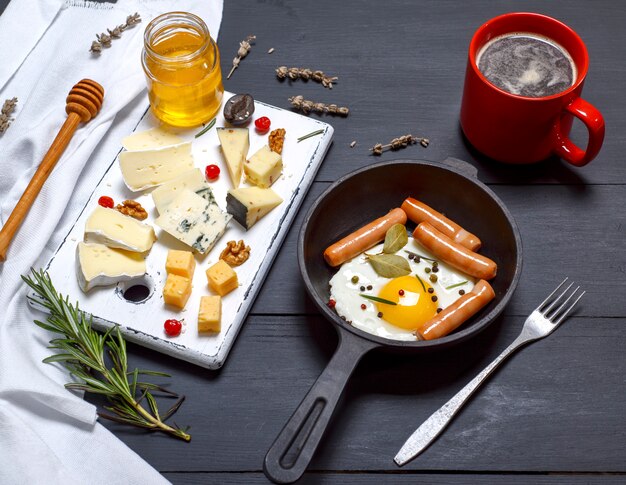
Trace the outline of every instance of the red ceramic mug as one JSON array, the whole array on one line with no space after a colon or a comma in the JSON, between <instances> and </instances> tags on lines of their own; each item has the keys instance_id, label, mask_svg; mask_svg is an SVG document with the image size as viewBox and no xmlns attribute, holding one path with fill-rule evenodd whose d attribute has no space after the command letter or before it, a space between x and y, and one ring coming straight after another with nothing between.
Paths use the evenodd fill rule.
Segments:
<instances>
[{"instance_id":1,"label":"red ceramic mug","mask_svg":"<svg viewBox=\"0 0 626 485\"><path fill-rule=\"evenodd\" d=\"M509 13L488 21L477 30L470 43L460 119L462 129L469 142L482 153L498 161L517 164L535 163L555 154L575 166L583 166L595 158L603 142L605 130L603 117L595 107L581 98L581 92L588 69L589 59L586 47L580 37L570 28L559 21L544 15L532 13ZM570 87L556 94L543 97L527 97L510 93L495 86L479 70L476 59L481 48L492 39L510 33L528 33L552 40L568 52L576 68L576 74ZM589 137L587 146L584 150L574 144L569 137L574 115L587 126Z\"/></svg>"}]
</instances>

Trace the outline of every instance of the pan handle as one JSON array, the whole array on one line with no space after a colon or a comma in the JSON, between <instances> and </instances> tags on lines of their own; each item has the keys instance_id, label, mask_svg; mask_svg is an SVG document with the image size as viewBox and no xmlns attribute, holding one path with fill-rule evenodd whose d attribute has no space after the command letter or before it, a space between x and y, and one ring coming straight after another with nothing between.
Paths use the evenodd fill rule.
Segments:
<instances>
[{"instance_id":1,"label":"pan handle","mask_svg":"<svg viewBox=\"0 0 626 485\"><path fill-rule=\"evenodd\" d=\"M457 158L449 157L441 162L447 165L458 170L468 176L472 178L477 178L478 171L476 167L468 162Z\"/></svg>"},{"instance_id":2,"label":"pan handle","mask_svg":"<svg viewBox=\"0 0 626 485\"><path fill-rule=\"evenodd\" d=\"M264 461L264 471L266 476L275 483L284 484L295 482L303 475L325 431L349 377L362 357L371 350L381 345L370 341L339 328L339 344L331 360L282 430L266 454Z\"/></svg>"}]
</instances>

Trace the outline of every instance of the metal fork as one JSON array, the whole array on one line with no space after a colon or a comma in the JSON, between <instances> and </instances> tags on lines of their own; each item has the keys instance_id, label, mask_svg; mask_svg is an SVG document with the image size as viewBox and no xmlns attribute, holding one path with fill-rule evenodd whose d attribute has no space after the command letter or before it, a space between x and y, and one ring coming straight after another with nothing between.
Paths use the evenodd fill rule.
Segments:
<instances>
[{"instance_id":1,"label":"metal fork","mask_svg":"<svg viewBox=\"0 0 626 485\"><path fill-rule=\"evenodd\" d=\"M407 440L394 458L397 465L402 466L420 454L438 437L461 408L478 388L506 358L523 345L543 338L551 334L566 318L580 299L585 294L585 290L576 295L580 287L578 286L570 292L573 282L555 298L555 295L569 279L565 278L561 284L535 309L525 321L523 328L519 336L490 364L444 405L427 419ZM565 296L565 301L556 307ZM574 301L570 305L569 303L576 294Z\"/></svg>"}]
</instances>

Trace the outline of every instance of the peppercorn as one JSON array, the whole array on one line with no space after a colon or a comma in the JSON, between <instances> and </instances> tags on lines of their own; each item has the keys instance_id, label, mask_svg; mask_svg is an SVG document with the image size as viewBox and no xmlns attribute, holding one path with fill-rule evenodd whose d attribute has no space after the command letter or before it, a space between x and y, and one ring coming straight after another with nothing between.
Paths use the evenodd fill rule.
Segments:
<instances>
[{"instance_id":1,"label":"peppercorn","mask_svg":"<svg viewBox=\"0 0 626 485\"><path fill-rule=\"evenodd\" d=\"M424 270L427 274L431 272L431 268L426 267Z\"/></svg>"},{"instance_id":2,"label":"peppercorn","mask_svg":"<svg viewBox=\"0 0 626 485\"><path fill-rule=\"evenodd\" d=\"M438 300L437 296L435 295L434 294L431 298L432 301L435 302Z\"/></svg>"},{"instance_id":3,"label":"peppercorn","mask_svg":"<svg viewBox=\"0 0 626 485\"><path fill-rule=\"evenodd\" d=\"M365 286L360 286L360 290L361 292L365 291Z\"/></svg>"},{"instance_id":4,"label":"peppercorn","mask_svg":"<svg viewBox=\"0 0 626 485\"><path fill-rule=\"evenodd\" d=\"M415 256L415 259L416 263L420 263L421 262L421 258L419 256Z\"/></svg>"},{"instance_id":5,"label":"peppercorn","mask_svg":"<svg viewBox=\"0 0 626 485\"><path fill-rule=\"evenodd\" d=\"M365 310L366 309L366 305L365 304L361 304L360 306L362 310Z\"/></svg>"},{"instance_id":6,"label":"peppercorn","mask_svg":"<svg viewBox=\"0 0 626 485\"><path fill-rule=\"evenodd\" d=\"M437 282L437 275L433 274L431 274L429 278L432 283L433 281L433 283Z\"/></svg>"},{"instance_id":7,"label":"peppercorn","mask_svg":"<svg viewBox=\"0 0 626 485\"><path fill-rule=\"evenodd\" d=\"M463 295L465 294L465 290L461 289L460 291L459 289L459 295Z\"/></svg>"},{"instance_id":8,"label":"peppercorn","mask_svg":"<svg viewBox=\"0 0 626 485\"><path fill-rule=\"evenodd\" d=\"M382 318L383 314L382 312L378 312L377 316L378 318Z\"/></svg>"},{"instance_id":9,"label":"peppercorn","mask_svg":"<svg viewBox=\"0 0 626 485\"><path fill-rule=\"evenodd\" d=\"M373 288L373 286L372 285L368 285L367 288L367 290L372 290Z\"/></svg>"},{"instance_id":10,"label":"peppercorn","mask_svg":"<svg viewBox=\"0 0 626 485\"><path fill-rule=\"evenodd\" d=\"M430 294L434 293L434 289L431 287L429 287L427 291L429 292L427 293L432 293Z\"/></svg>"},{"instance_id":11,"label":"peppercorn","mask_svg":"<svg viewBox=\"0 0 626 485\"><path fill-rule=\"evenodd\" d=\"M436 312L439 313L442 311L442 308L437 308Z\"/></svg>"},{"instance_id":12,"label":"peppercorn","mask_svg":"<svg viewBox=\"0 0 626 485\"><path fill-rule=\"evenodd\" d=\"M398 292L399 295L402 296L405 294L404 290L402 289L401 288Z\"/></svg>"},{"instance_id":13,"label":"peppercorn","mask_svg":"<svg viewBox=\"0 0 626 485\"><path fill-rule=\"evenodd\" d=\"M410 253L409 252L408 258L409 260L413 260L415 258L414 254Z\"/></svg>"},{"instance_id":14,"label":"peppercorn","mask_svg":"<svg viewBox=\"0 0 626 485\"><path fill-rule=\"evenodd\" d=\"M433 267L437 267L438 266L438 262L437 261L433 261L432 264Z\"/></svg>"},{"instance_id":15,"label":"peppercorn","mask_svg":"<svg viewBox=\"0 0 626 485\"><path fill-rule=\"evenodd\" d=\"M356 275L351 278L351 282L354 284L358 283L359 279Z\"/></svg>"},{"instance_id":16,"label":"peppercorn","mask_svg":"<svg viewBox=\"0 0 626 485\"><path fill-rule=\"evenodd\" d=\"M435 273L439 271L439 270L438 266L433 265L432 270Z\"/></svg>"}]
</instances>

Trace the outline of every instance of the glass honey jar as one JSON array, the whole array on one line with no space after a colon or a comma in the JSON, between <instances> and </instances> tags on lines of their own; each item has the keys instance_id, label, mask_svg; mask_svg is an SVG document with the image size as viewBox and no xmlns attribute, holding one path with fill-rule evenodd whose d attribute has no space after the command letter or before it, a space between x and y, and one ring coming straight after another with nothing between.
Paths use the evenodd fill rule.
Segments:
<instances>
[{"instance_id":1,"label":"glass honey jar","mask_svg":"<svg viewBox=\"0 0 626 485\"><path fill-rule=\"evenodd\" d=\"M180 127L190 127L199 125L212 119L219 110L224 93L218 48L203 20L194 14L183 12L171 12L156 17L146 28L144 35L144 48L142 54L142 65L146 75L150 105L155 116L167 124Z\"/></svg>"}]
</instances>

